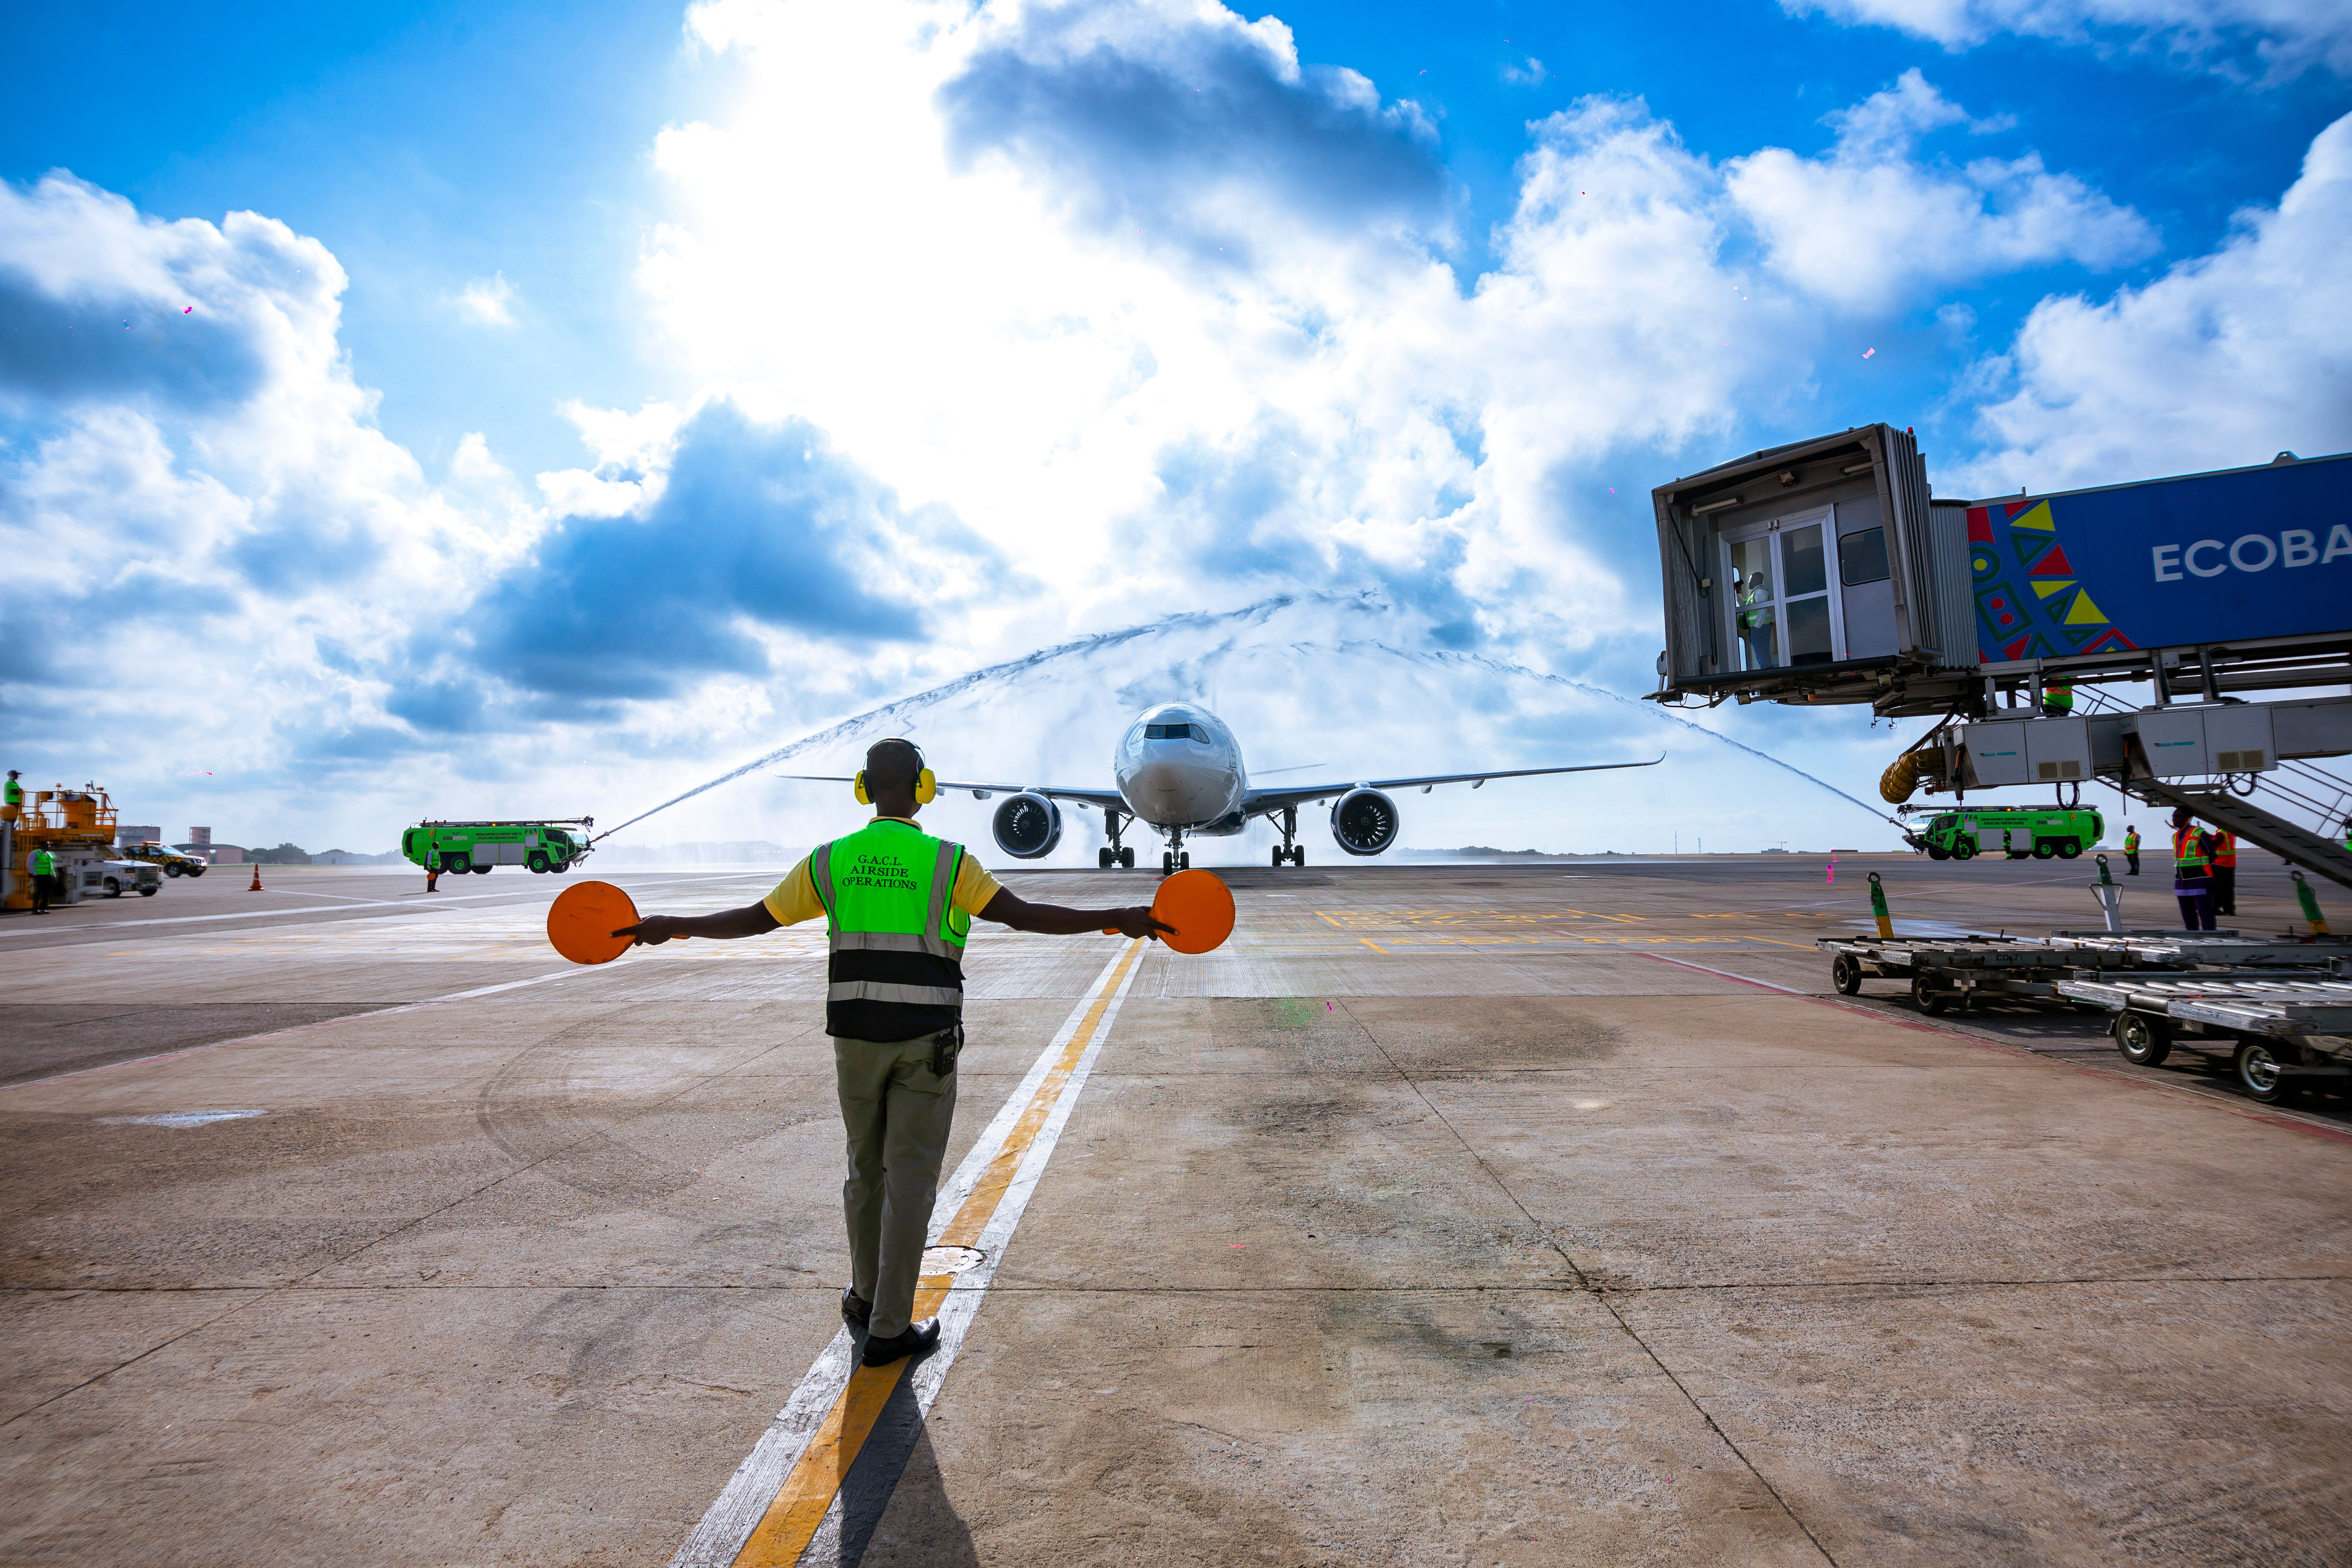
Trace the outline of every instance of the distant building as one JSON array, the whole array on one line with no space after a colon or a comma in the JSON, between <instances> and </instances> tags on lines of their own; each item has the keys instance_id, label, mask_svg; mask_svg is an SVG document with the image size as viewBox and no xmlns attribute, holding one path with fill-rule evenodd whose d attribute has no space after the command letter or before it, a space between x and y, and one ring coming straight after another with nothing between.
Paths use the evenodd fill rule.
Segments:
<instances>
[{"instance_id":1,"label":"distant building","mask_svg":"<svg viewBox=\"0 0 2352 1568\"><path fill-rule=\"evenodd\" d=\"M223 843L214 843L207 847L211 861L214 865L235 865L247 863L248 852L244 847Z\"/></svg>"},{"instance_id":2,"label":"distant building","mask_svg":"<svg viewBox=\"0 0 2352 1568\"><path fill-rule=\"evenodd\" d=\"M209 826L193 826L188 829L188 837L191 844L200 846L209 846L212 842L212 830Z\"/></svg>"},{"instance_id":3,"label":"distant building","mask_svg":"<svg viewBox=\"0 0 2352 1568\"><path fill-rule=\"evenodd\" d=\"M138 844L160 842L162 837L160 826L118 826L117 847L126 847Z\"/></svg>"}]
</instances>

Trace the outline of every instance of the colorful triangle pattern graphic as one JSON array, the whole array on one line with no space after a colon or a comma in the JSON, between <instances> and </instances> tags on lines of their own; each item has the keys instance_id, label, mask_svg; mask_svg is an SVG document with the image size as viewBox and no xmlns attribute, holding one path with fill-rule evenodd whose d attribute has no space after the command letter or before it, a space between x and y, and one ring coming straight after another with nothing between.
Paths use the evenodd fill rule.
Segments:
<instances>
[{"instance_id":1,"label":"colorful triangle pattern graphic","mask_svg":"<svg viewBox=\"0 0 2352 1568\"><path fill-rule=\"evenodd\" d=\"M1990 662L2055 658L2080 652L2133 648L2138 646L2116 626L2084 585L2061 541L2060 519L2051 500L2027 500L1968 509L1967 519L1980 658Z\"/></svg>"}]
</instances>

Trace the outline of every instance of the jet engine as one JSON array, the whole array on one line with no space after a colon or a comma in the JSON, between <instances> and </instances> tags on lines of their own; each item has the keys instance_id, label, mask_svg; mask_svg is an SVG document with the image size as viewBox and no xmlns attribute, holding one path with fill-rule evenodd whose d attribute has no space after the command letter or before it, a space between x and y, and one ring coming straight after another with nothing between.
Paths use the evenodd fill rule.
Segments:
<instances>
[{"instance_id":1,"label":"jet engine","mask_svg":"<svg viewBox=\"0 0 2352 1568\"><path fill-rule=\"evenodd\" d=\"M992 830L997 844L1007 855L1023 859L1039 858L1052 852L1059 843L1063 826L1061 814L1054 802L1042 795L1025 791L1009 795L993 813Z\"/></svg>"},{"instance_id":2,"label":"jet engine","mask_svg":"<svg viewBox=\"0 0 2352 1568\"><path fill-rule=\"evenodd\" d=\"M1391 847L1396 838L1400 817L1395 803L1384 794L1369 788L1359 788L1347 793L1333 805L1330 821L1332 835L1343 851L1360 857L1377 856Z\"/></svg>"}]
</instances>

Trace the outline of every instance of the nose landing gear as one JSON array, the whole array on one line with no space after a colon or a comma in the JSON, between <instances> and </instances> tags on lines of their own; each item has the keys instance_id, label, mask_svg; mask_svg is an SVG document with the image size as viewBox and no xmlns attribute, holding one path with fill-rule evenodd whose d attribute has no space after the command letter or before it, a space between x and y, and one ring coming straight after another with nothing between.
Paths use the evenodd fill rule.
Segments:
<instances>
[{"instance_id":1,"label":"nose landing gear","mask_svg":"<svg viewBox=\"0 0 2352 1568\"><path fill-rule=\"evenodd\" d=\"M1181 829L1170 829L1169 834L1170 847L1162 856L1162 876L1172 875L1175 870L1191 868L1190 853L1182 849Z\"/></svg>"}]
</instances>

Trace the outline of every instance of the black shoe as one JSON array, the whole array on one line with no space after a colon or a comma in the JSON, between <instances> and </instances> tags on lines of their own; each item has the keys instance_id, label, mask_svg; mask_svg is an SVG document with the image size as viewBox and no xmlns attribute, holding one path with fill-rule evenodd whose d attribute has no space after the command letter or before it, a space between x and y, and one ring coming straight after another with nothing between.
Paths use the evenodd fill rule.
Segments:
<instances>
[{"instance_id":1,"label":"black shoe","mask_svg":"<svg viewBox=\"0 0 2352 1568\"><path fill-rule=\"evenodd\" d=\"M854 1288L845 1288L841 1299L841 1310L845 1321L855 1325L863 1326L867 1322L870 1315L870 1305L855 1294Z\"/></svg>"},{"instance_id":2,"label":"black shoe","mask_svg":"<svg viewBox=\"0 0 2352 1568\"><path fill-rule=\"evenodd\" d=\"M868 1339L862 1356L862 1365L868 1367L883 1366L905 1358L925 1353L937 1345L940 1331L937 1320L933 1319L913 1326L888 1340Z\"/></svg>"}]
</instances>

